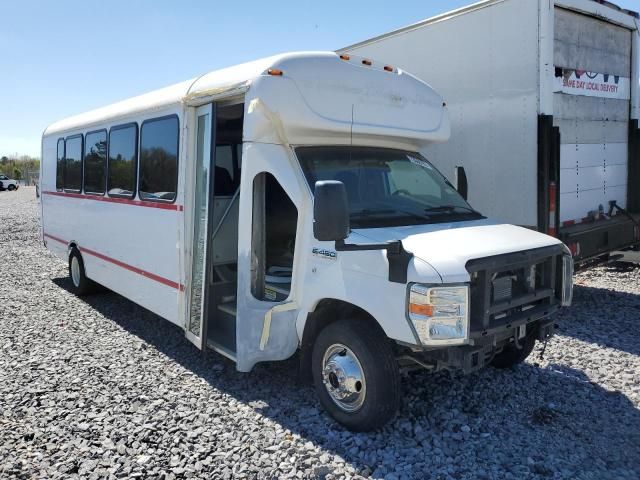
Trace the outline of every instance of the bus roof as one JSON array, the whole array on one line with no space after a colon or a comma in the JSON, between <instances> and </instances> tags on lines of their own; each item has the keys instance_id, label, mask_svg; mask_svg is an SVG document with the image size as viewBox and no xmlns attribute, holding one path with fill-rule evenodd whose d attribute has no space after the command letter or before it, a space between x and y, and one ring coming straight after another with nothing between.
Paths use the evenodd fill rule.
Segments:
<instances>
[{"instance_id":1,"label":"bus roof","mask_svg":"<svg viewBox=\"0 0 640 480\"><path fill-rule=\"evenodd\" d=\"M169 105L184 102L197 102L198 98L207 97L237 90L240 92L248 87L253 80L281 61L296 57L301 58L317 56L319 52L298 52L281 54L209 72L195 78L108 105L54 122L45 129L43 136L48 135L110 121L140 112L163 108Z\"/></svg>"},{"instance_id":2,"label":"bus roof","mask_svg":"<svg viewBox=\"0 0 640 480\"><path fill-rule=\"evenodd\" d=\"M330 142L337 144L358 142L373 143L400 148L413 148L428 142L445 141L449 136L449 118L442 97L427 84L407 72L385 64L351 55L338 56L335 52L302 52L278 55L208 73L199 77L54 123L44 131L43 137L72 134L132 120L137 116L160 115L171 106L197 106L216 100L246 93L246 114L243 132L243 140L273 143L320 144Z\"/></svg>"}]
</instances>

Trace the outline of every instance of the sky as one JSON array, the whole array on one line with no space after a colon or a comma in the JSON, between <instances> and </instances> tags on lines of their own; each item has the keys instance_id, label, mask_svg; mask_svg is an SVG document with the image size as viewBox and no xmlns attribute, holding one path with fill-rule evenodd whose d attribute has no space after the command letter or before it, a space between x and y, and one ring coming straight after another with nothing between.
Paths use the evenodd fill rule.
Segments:
<instances>
[{"instance_id":1,"label":"sky","mask_svg":"<svg viewBox=\"0 0 640 480\"><path fill-rule=\"evenodd\" d=\"M469 0L314 0L261 0L228 1L113 0L107 1L87 0L0 0L0 155L40 155L40 138L43 130L54 121L199 75L209 71L282 52L301 50L333 50L473 2ZM617 4L625 8L640 10L639 0L617 0Z\"/></svg>"}]
</instances>

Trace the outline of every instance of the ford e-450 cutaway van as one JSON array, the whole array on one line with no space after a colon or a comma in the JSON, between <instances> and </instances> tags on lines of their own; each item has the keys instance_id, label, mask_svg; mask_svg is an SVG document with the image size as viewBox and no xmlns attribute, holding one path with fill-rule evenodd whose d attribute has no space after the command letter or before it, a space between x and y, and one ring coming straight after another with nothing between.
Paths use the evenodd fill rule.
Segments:
<instances>
[{"instance_id":1,"label":"ford e-450 cutaway van","mask_svg":"<svg viewBox=\"0 0 640 480\"><path fill-rule=\"evenodd\" d=\"M401 371L413 368L474 370L489 364L502 367L523 361L531 352L536 340L546 340L553 332L552 314L571 301L573 264L570 253L559 240L532 230L493 221L475 210L464 200L465 178L455 179L456 188L419 151L427 144L448 140L450 122L442 98L426 84L402 70L364 58L318 52L285 54L209 73L188 81L54 123L45 130L42 141L41 195L43 240L48 248L68 263L72 286L78 294L87 294L98 283L180 326L198 349L212 349L234 361L238 371L249 372L257 362L284 360L298 351L302 371L310 374L324 408L341 423L354 430L373 430L388 421L399 407Z\"/></svg>"}]
</instances>

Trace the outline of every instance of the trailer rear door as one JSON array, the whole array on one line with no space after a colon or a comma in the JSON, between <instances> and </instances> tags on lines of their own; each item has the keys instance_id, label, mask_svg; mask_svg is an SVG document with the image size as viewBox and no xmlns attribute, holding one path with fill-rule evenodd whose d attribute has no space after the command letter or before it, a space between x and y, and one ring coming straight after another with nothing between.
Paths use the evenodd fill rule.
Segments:
<instances>
[{"instance_id":1,"label":"trailer rear door","mask_svg":"<svg viewBox=\"0 0 640 480\"><path fill-rule=\"evenodd\" d=\"M560 198L559 213L561 225L579 223L592 211L602 210L607 214L610 201L615 200L620 207L627 207L627 173L630 106L630 89L632 32L625 28L591 16L556 7L555 11L554 44L555 81L554 88L554 124L560 128L561 139L560 156Z\"/></svg>"}]
</instances>

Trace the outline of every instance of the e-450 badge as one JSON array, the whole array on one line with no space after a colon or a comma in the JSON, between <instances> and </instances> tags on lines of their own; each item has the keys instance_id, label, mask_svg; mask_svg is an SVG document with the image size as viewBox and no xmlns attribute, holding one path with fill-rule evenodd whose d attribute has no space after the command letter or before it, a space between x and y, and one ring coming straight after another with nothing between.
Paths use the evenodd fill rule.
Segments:
<instances>
[{"instance_id":1,"label":"e-450 badge","mask_svg":"<svg viewBox=\"0 0 640 480\"><path fill-rule=\"evenodd\" d=\"M332 260L336 260L337 259L337 255L336 251L329 250L316 247L313 247L312 250L313 255L324 258Z\"/></svg>"}]
</instances>

